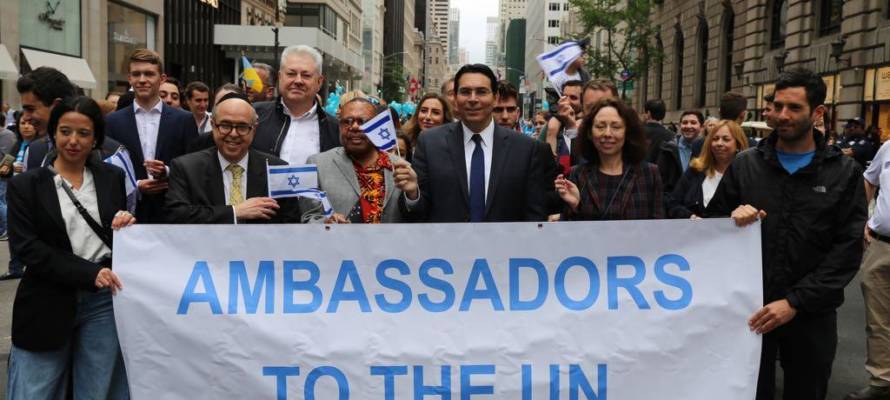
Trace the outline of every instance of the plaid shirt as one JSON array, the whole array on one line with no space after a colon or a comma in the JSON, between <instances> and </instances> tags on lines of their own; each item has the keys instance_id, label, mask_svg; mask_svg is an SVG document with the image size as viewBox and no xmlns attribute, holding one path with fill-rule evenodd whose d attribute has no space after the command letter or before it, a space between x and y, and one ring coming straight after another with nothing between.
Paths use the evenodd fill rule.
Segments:
<instances>
[{"instance_id":1,"label":"plaid shirt","mask_svg":"<svg viewBox=\"0 0 890 400\"><path fill-rule=\"evenodd\" d=\"M663 189L658 169L654 164L644 162L636 165L625 165L623 175L612 177L599 172L598 167L589 163L582 164L573 168L568 178L578 186L581 197L577 212L573 212L566 206L562 220L612 220L657 219L664 218ZM606 213L602 210L607 207Z\"/></svg>"}]
</instances>

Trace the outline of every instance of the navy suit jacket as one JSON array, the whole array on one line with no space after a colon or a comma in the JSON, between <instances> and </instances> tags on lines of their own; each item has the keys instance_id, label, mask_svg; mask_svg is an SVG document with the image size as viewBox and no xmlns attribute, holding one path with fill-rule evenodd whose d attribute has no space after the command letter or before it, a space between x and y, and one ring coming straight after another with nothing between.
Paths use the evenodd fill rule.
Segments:
<instances>
[{"instance_id":1,"label":"navy suit jacket","mask_svg":"<svg viewBox=\"0 0 890 400\"><path fill-rule=\"evenodd\" d=\"M173 159L188 152L190 143L198 137L197 126L191 113L178 109L163 104L155 149L155 159L164 162L168 167ZM106 118L106 136L113 138L122 144L128 149L135 170L136 180L148 179L147 170L142 166L145 161L139 136L133 105L127 107L109 114ZM162 223L164 219L162 211L164 203L165 193L151 195L143 194L137 204L136 213L137 220L142 223Z\"/></svg>"},{"instance_id":2,"label":"navy suit jacket","mask_svg":"<svg viewBox=\"0 0 890 400\"><path fill-rule=\"evenodd\" d=\"M484 222L544 221L547 217L549 193L554 191L553 183L555 166L550 148L547 144L496 125L493 136L493 151ZM460 122L443 125L426 131L419 137L412 164L417 174L421 193L420 202L407 209L409 219L415 221L442 222L469 222L470 214L463 130ZM399 202L406 202L403 195Z\"/></svg>"}]
</instances>

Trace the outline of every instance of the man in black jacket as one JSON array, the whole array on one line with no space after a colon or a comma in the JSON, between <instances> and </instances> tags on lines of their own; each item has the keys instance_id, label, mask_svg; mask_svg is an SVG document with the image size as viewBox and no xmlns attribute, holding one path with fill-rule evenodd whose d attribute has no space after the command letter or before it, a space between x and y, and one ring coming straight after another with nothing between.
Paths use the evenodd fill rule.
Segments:
<instances>
[{"instance_id":1,"label":"man in black jacket","mask_svg":"<svg viewBox=\"0 0 890 400\"><path fill-rule=\"evenodd\" d=\"M826 86L820 77L805 69L782 72L776 85L774 112L775 131L755 148L739 154L725 174L708 208L708 215L730 215L740 227L762 218L764 307L754 313L748 321L750 329L764 336L756 399L774 399L776 353L780 353L784 376L784 395L786 399L824 399L837 344L836 310L843 302L844 288L856 274L862 254L863 230L867 214L861 169L852 158L844 157L834 146L826 146L821 133L813 129L813 122L823 116Z\"/></svg>"},{"instance_id":2,"label":"man in black jacket","mask_svg":"<svg viewBox=\"0 0 890 400\"><path fill-rule=\"evenodd\" d=\"M647 158L648 162L656 163L661 153L662 144L666 142L672 142L677 134L665 128L661 121L663 120L666 114L666 106L663 100L659 99L653 99L646 102L644 106L644 113L646 122L644 126L644 129L649 147Z\"/></svg>"},{"instance_id":3,"label":"man in black jacket","mask_svg":"<svg viewBox=\"0 0 890 400\"><path fill-rule=\"evenodd\" d=\"M324 82L322 71L322 55L310 46L299 45L286 48L282 54L278 80L279 98L272 101L256 103L254 106L259 118L259 122L252 148L276 156L292 165L305 164L307 157L340 146L338 120L325 112L317 97L318 93Z\"/></svg>"}]
</instances>

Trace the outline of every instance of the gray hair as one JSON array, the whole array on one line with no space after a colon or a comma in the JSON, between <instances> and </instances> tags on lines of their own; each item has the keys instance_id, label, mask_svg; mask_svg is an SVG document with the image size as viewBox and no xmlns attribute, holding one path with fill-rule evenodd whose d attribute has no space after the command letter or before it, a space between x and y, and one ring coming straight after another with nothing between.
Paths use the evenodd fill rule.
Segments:
<instances>
[{"instance_id":1,"label":"gray hair","mask_svg":"<svg viewBox=\"0 0 890 400\"><path fill-rule=\"evenodd\" d=\"M254 68L254 69L263 70L268 74L271 76L271 74L272 76L274 71L272 67L268 64L259 62L256 62L252 64Z\"/></svg>"},{"instance_id":2,"label":"gray hair","mask_svg":"<svg viewBox=\"0 0 890 400\"><path fill-rule=\"evenodd\" d=\"M281 56L281 63L280 68L283 69L284 63L289 56L298 55L305 55L312 58L317 66L318 74L322 76L322 67L323 59L321 54L315 48L305 45L293 45L295 46L290 46L284 49Z\"/></svg>"}]
</instances>

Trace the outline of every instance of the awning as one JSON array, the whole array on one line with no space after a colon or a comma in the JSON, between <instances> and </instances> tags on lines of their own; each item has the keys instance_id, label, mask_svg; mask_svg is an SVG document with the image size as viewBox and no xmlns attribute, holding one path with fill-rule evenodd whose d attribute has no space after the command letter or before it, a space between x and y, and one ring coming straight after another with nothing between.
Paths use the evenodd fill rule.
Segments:
<instances>
[{"instance_id":1,"label":"awning","mask_svg":"<svg viewBox=\"0 0 890 400\"><path fill-rule=\"evenodd\" d=\"M70 81L85 89L92 89L96 88L96 81L86 61L81 58L66 56L30 49L22 48L21 50L31 69L35 69L39 67L46 66L54 68L66 75Z\"/></svg>"},{"instance_id":2,"label":"awning","mask_svg":"<svg viewBox=\"0 0 890 400\"><path fill-rule=\"evenodd\" d=\"M0 79L7 80L17 80L19 76L19 72L8 51L8 50L4 44L0 44Z\"/></svg>"}]
</instances>

